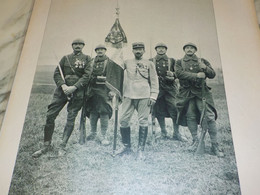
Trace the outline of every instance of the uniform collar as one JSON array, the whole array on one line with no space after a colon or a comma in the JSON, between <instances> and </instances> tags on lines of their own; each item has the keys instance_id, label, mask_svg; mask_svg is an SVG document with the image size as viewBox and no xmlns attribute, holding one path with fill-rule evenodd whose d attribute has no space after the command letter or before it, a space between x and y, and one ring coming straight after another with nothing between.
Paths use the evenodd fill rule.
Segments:
<instances>
[{"instance_id":1,"label":"uniform collar","mask_svg":"<svg viewBox=\"0 0 260 195\"><path fill-rule=\"evenodd\" d=\"M97 56L95 58L95 62L101 62L105 61L108 57L105 55L101 57Z\"/></svg>"},{"instance_id":2,"label":"uniform collar","mask_svg":"<svg viewBox=\"0 0 260 195\"><path fill-rule=\"evenodd\" d=\"M198 58L195 54L192 56L185 55L183 59L185 61L192 61L190 60L194 61L198 61Z\"/></svg>"},{"instance_id":3,"label":"uniform collar","mask_svg":"<svg viewBox=\"0 0 260 195\"><path fill-rule=\"evenodd\" d=\"M74 51L72 54L72 55L77 56L81 55L83 53L81 52L77 53L77 55Z\"/></svg>"},{"instance_id":4,"label":"uniform collar","mask_svg":"<svg viewBox=\"0 0 260 195\"><path fill-rule=\"evenodd\" d=\"M168 56L165 54L163 55L157 55L156 54L155 59L158 61L162 59L166 61L168 60Z\"/></svg>"}]
</instances>

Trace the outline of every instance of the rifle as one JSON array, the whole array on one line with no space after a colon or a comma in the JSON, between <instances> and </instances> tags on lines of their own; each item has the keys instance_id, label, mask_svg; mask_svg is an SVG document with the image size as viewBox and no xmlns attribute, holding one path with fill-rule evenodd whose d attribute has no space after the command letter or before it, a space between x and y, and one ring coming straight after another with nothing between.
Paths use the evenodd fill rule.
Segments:
<instances>
[{"instance_id":1,"label":"rifle","mask_svg":"<svg viewBox=\"0 0 260 195\"><path fill-rule=\"evenodd\" d=\"M201 129L201 133L199 138L199 142L195 152L195 154L199 155L200 154L204 154L205 148L205 144L204 139L207 132L207 126L205 120L206 105L205 90L205 81L203 78L202 83L202 102L203 108L200 118L200 123L199 125Z\"/></svg>"},{"instance_id":2,"label":"rifle","mask_svg":"<svg viewBox=\"0 0 260 195\"><path fill-rule=\"evenodd\" d=\"M81 113L80 121L79 132L80 130L79 144L82 145L85 143L86 133L86 125L85 127L86 119L86 93L85 95L86 91L86 88L84 88L83 97L83 103Z\"/></svg>"},{"instance_id":3,"label":"rifle","mask_svg":"<svg viewBox=\"0 0 260 195\"><path fill-rule=\"evenodd\" d=\"M112 156L114 156L117 154L115 153L116 151L117 135L118 119L118 98L120 98L116 95L114 96L115 98L115 114L114 129L114 133L113 148L113 152Z\"/></svg>"},{"instance_id":4,"label":"rifle","mask_svg":"<svg viewBox=\"0 0 260 195\"><path fill-rule=\"evenodd\" d=\"M156 137L155 132L156 134L155 129L155 116L153 114L154 106L155 105L151 106L151 120L152 124L151 128L152 132L152 142L155 143L156 143Z\"/></svg>"}]
</instances>

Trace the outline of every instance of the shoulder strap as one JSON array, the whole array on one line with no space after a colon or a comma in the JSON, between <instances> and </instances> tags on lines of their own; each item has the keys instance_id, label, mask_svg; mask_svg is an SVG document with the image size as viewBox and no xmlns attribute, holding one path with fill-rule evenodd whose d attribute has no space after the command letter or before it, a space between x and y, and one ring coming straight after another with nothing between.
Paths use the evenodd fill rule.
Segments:
<instances>
[{"instance_id":1,"label":"shoulder strap","mask_svg":"<svg viewBox=\"0 0 260 195\"><path fill-rule=\"evenodd\" d=\"M171 60L172 59L168 58L168 71L171 71Z\"/></svg>"},{"instance_id":2,"label":"shoulder strap","mask_svg":"<svg viewBox=\"0 0 260 195\"><path fill-rule=\"evenodd\" d=\"M73 68L69 60L68 55L66 55L66 58L68 62L70 67L74 74L76 74L74 69Z\"/></svg>"},{"instance_id":3,"label":"shoulder strap","mask_svg":"<svg viewBox=\"0 0 260 195\"><path fill-rule=\"evenodd\" d=\"M107 58L104 62L104 65L102 73L103 75L105 72L108 60Z\"/></svg>"}]
</instances>

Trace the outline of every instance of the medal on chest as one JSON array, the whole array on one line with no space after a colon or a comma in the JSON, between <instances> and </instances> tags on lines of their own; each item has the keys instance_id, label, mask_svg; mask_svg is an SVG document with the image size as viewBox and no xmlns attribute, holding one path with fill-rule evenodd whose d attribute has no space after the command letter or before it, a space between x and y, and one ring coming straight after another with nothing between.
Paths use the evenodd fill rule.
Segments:
<instances>
[{"instance_id":1,"label":"medal on chest","mask_svg":"<svg viewBox=\"0 0 260 195\"><path fill-rule=\"evenodd\" d=\"M74 65L75 63L75 68L84 68L85 64L85 62L81 59L76 58L75 62Z\"/></svg>"}]
</instances>

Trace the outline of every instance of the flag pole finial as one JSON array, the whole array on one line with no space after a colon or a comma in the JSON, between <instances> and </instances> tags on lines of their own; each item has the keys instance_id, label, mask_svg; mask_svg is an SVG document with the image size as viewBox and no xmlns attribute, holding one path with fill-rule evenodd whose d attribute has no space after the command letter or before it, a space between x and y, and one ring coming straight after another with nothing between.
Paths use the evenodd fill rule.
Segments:
<instances>
[{"instance_id":1,"label":"flag pole finial","mask_svg":"<svg viewBox=\"0 0 260 195\"><path fill-rule=\"evenodd\" d=\"M115 7L116 11L117 18L119 18L120 11L118 10L120 9L119 6L118 0L117 1L117 5L116 9Z\"/></svg>"}]
</instances>

